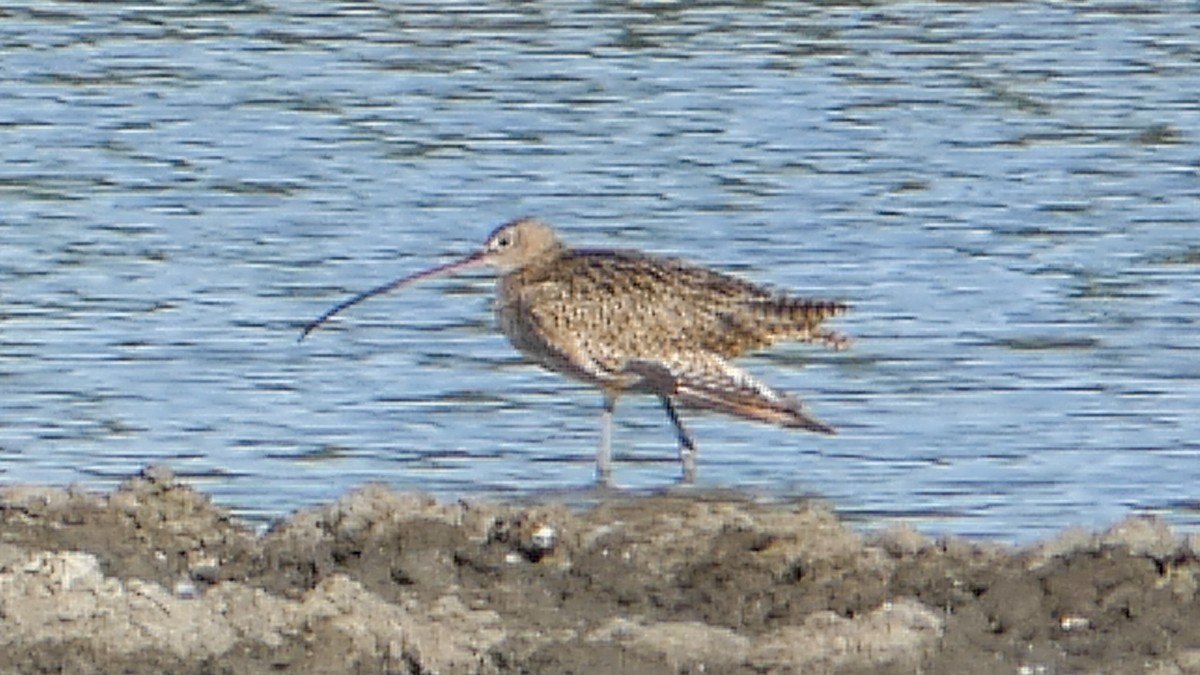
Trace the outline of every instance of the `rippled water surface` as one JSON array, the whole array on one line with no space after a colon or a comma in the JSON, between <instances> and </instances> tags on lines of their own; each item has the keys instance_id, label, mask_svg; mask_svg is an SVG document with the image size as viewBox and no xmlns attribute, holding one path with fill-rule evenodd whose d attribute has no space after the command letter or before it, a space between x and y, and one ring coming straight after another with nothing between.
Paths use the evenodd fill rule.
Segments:
<instances>
[{"instance_id":1,"label":"rippled water surface","mask_svg":"<svg viewBox=\"0 0 1200 675\"><path fill-rule=\"evenodd\" d=\"M1200 222L1200 8L1194 3L486 3L5 3L0 18L0 481L109 484L149 463L164 463L246 517L270 518L373 480L447 496L554 493L582 499L592 478L599 395L525 363L492 326L489 277L471 274L362 304L298 345L298 327L347 295L470 251L497 222L530 213L556 223L572 243L670 253L811 296L847 299L856 309L836 326L857 339L849 353L789 345L744 360L750 370L804 398L815 413L842 429L833 440L702 413L685 415L701 445L700 483L781 498L818 494L870 527L905 519L924 530L1028 541L1069 525L1101 526L1130 513L1156 513L1189 530L1200 521ZM628 397L618 410L616 480L638 491L671 484L678 472L670 427L652 399Z\"/></svg>"}]
</instances>

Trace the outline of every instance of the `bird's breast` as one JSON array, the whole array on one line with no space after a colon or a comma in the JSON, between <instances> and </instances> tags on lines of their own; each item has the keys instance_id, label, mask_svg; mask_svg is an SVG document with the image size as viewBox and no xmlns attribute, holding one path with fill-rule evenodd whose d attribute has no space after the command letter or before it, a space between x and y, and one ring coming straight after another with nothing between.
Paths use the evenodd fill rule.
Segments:
<instances>
[{"instance_id":1,"label":"bird's breast","mask_svg":"<svg viewBox=\"0 0 1200 675\"><path fill-rule=\"evenodd\" d=\"M555 280L530 280L516 276L501 280L497 287L497 294L494 308L499 328L516 348L532 361L548 369L573 378L608 388L624 388L631 378L623 369L624 362L632 356L628 344L622 344L621 326L615 324L606 307L597 305L589 295Z\"/></svg>"},{"instance_id":2,"label":"bird's breast","mask_svg":"<svg viewBox=\"0 0 1200 675\"><path fill-rule=\"evenodd\" d=\"M499 329L509 339L510 343L528 359L551 370L575 377L583 377L568 342L569 337L556 331L553 322L547 322L545 307L540 306L538 295L532 289L509 278L505 278L498 284L494 310Z\"/></svg>"}]
</instances>

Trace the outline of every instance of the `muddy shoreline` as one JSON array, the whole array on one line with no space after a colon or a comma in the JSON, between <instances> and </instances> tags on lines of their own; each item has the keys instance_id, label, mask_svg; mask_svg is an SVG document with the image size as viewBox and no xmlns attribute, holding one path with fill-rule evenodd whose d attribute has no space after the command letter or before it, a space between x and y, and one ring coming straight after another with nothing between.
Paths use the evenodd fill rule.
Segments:
<instances>
[{"instance_id":1,"label":"muddy shoreline","mask_svg":"<svg viewBox=\"0 0 1200 675\"><path fill-rule=\"evenodd\" d=\"M0 488L0 672L257 673L273 672L404 673L1156 673L1200 672L1200 605L1197 601L1200 539L1178 537L1160 520L1128 519L1099 534L1071 530L1038 545L1016 548L950 538L930 539L903 527L866 537L847 528L827 509L817 504L762 505L725 494L619 498L582 511L555 504L446 503L370 485L333 503L297 513L260 536L162 468L150 468L109 494L32 485Z\"/></svg>"}]
</instances>

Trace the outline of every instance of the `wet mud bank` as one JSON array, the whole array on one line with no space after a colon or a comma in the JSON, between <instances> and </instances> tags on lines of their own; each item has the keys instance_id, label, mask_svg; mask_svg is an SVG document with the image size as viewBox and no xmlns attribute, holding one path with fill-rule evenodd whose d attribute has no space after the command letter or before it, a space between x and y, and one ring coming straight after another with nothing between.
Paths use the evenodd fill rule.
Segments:
<instances>
[{"instance_id":1,"label":"wet mud bank","mask_svg":"<svg viewBox=\"0 0 1200 675\"><path fill-rule=\"evenodd\" d=\"M370 485L331 504L300 512L260 536L163 469L151 468L106 495L51 487L8 486L0 490L0 672L161 673L1018 673L1187 673L1200 671L1199 539L1178 537L1159 521L1133 518L1097 534L1073 530L1033 547L1015 548L955 539L931 539L901 528L866 537L843 526L828 509L814 504L759 504L726 495L618 497L582 511L555 504L446 503Z\"/></svg>"}]
</instances>

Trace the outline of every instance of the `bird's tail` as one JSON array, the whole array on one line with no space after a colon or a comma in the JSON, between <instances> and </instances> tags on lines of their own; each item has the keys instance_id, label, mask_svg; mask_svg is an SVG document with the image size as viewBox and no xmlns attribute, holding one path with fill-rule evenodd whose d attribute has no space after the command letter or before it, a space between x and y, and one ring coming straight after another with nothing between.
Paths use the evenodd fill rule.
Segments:
<instances>
[{"instance_id":1,"label":"bird's tail","mask_svg":"<svg viewBox=\"0 0 1200 675\"><path fill-rule=\"evenodd\" d=\"M747 300L736 305L723 314L724 325L722 330L713 332L702 346L731 358L784 341L800 341L820 344L838 350L847 348L851 341L848 336L819 327L823 321L846 312L850 307L844 303L806 299L780 295Z\"/></svg>"},{"instance_id":2,"label":"bird's tail","mask_svg":"<svg viewBox=\"0 0 1200 675\"><path fill-rule=\"evenodd\" d=\"M843 349L849 346L850 340L846 335L819 328L820 324L826 320L845 313L849 310L849 305L841 302L806 299L787 296L776 296L750 302L744 305L748 318L762 330L781 340L796 340L821 344L836 349Z\"/></svg>"}]
</instances>

